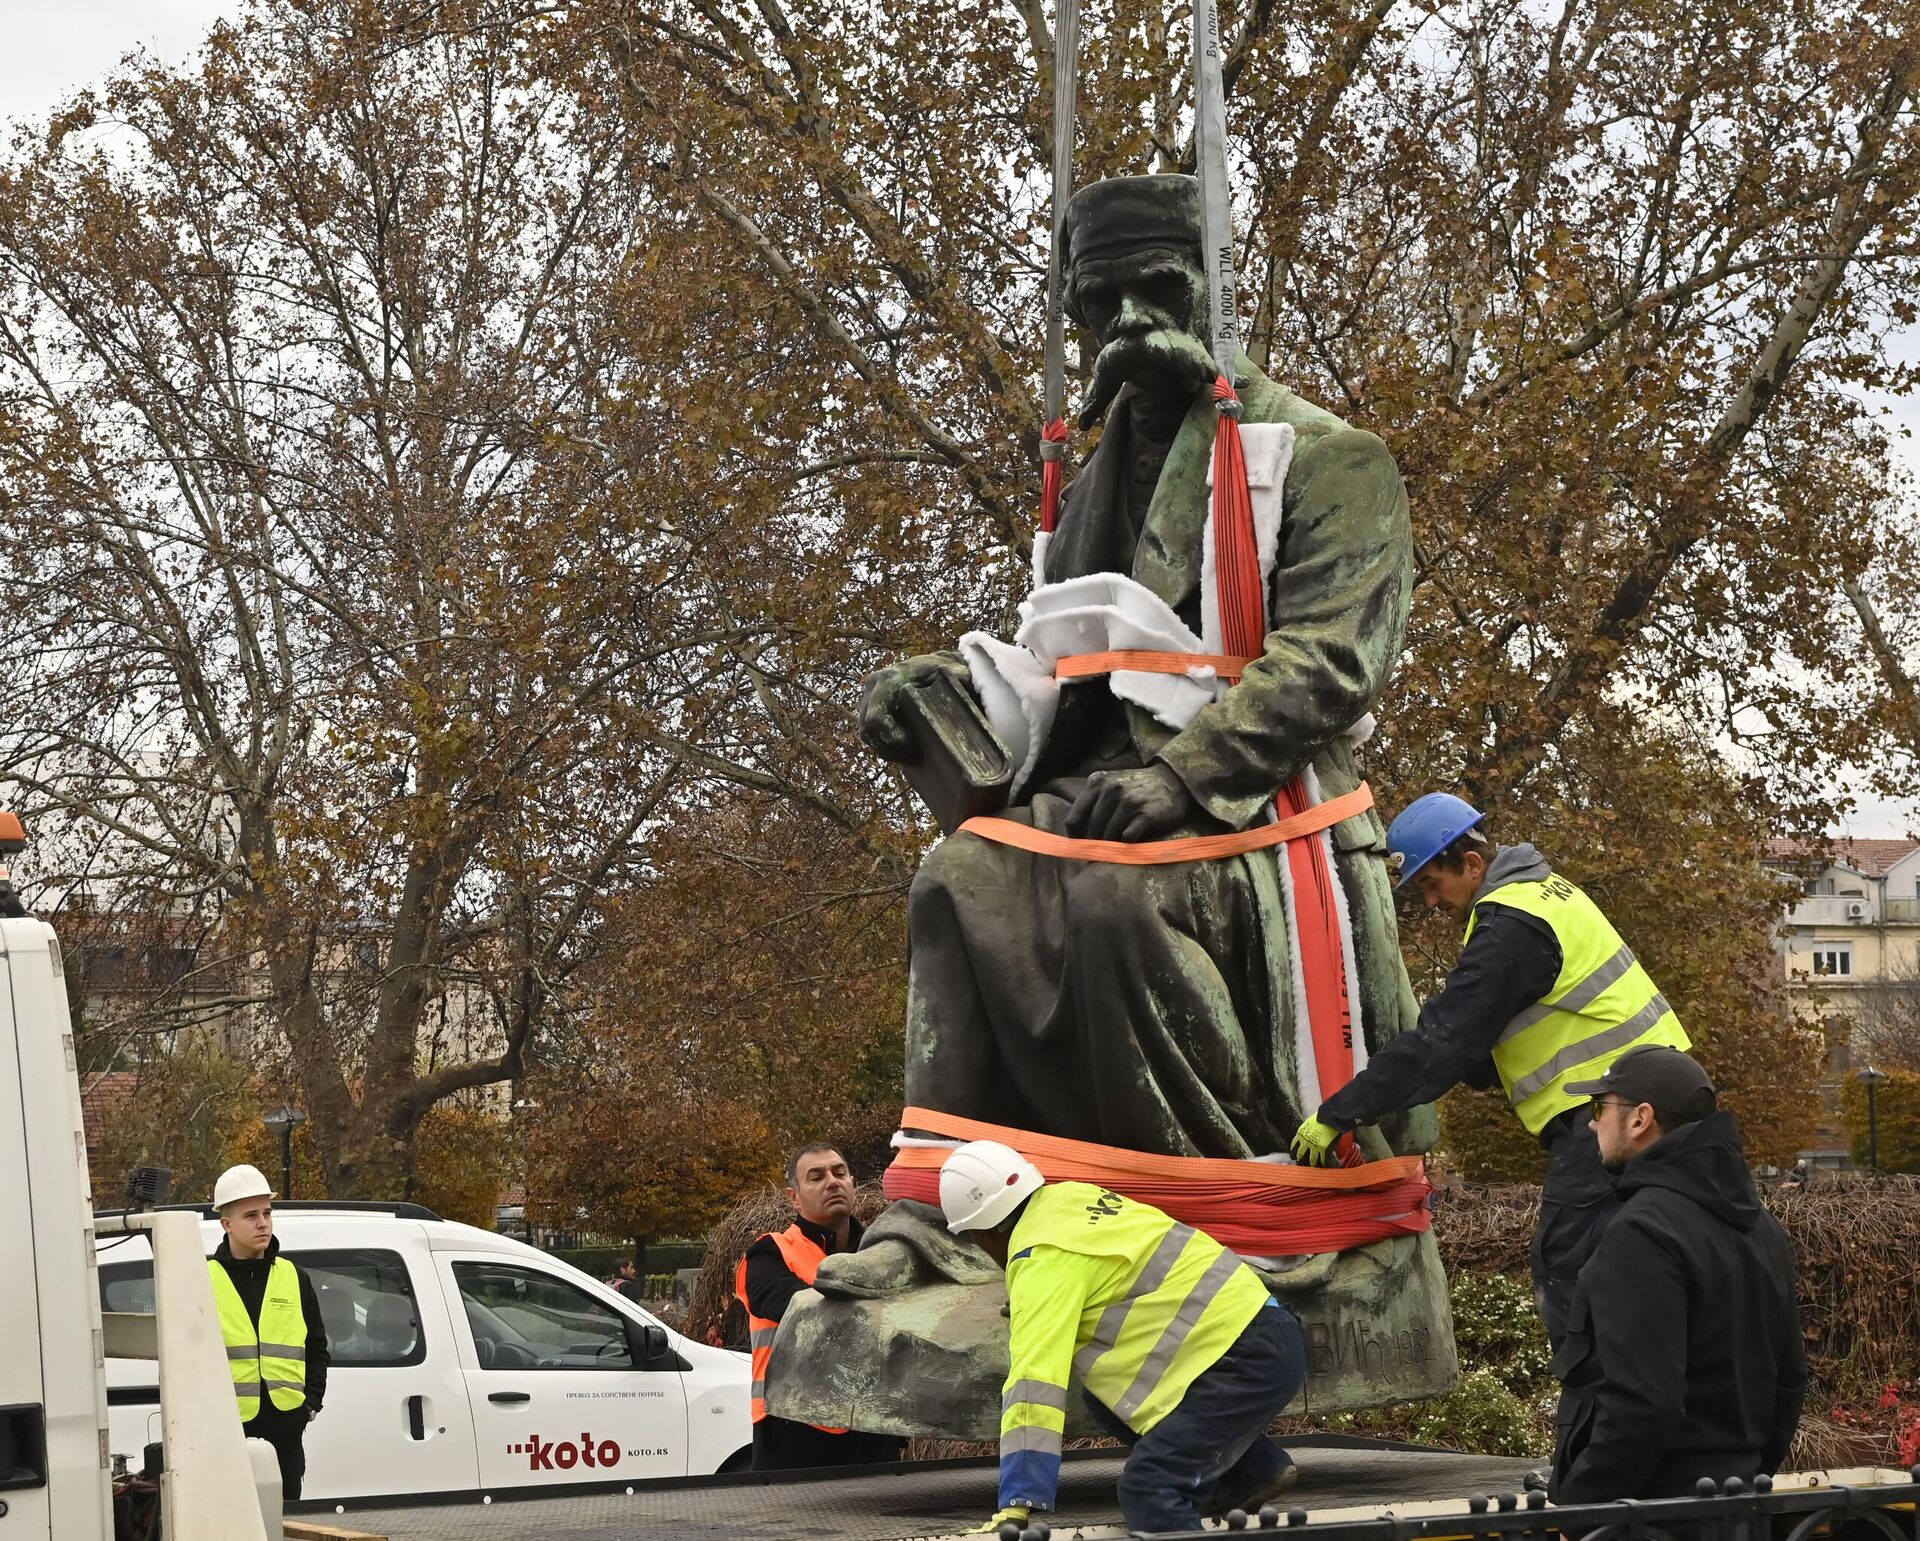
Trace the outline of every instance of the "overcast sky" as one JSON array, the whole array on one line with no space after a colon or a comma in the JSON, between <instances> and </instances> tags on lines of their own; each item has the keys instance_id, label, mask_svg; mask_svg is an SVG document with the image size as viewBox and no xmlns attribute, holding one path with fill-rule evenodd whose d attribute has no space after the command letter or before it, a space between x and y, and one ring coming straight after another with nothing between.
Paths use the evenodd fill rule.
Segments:
<instances>
[{"instance_id":1,"label":"overcast sky","mask_svg":"<svg viewBox=\"0 0 1920 1541\"><path fill-rule=\"evenodd\" d=\"M5 7L5 47L0 49L0 118L39 117L73 91L103 77L124 54L144 46L171 63L185 60L217 18L238 13L240 0L61 0L56 4L11 4Z\"/></svg>"},{"instance_id":2,"label":"overcast sky","mask_svg":"<svg viewBox=\"0 0 1920 1541\"><path fill-rule=\"evenodd\" d=\"M216 19L239 14L242 0L62 0L57 4L14 4L7 6L5 47L0 49L0 120L40 117L71 93L105 75L125 54L144 47L170 63L184 62ZM1860 836L1920 833L1920 809L1861 796L1861 809L1846 831ZM1874 404L1891 410L1895 422L1920 431L1914 402L1892 402L1881 396ZM1912 470L1920 471L1920 445L1911 439L1897 445L1896 454ZM1910 334L1900 351L1911 356L1916 342ZM1865 790L1857 781L1853 788L1857 796Z\"/></svg>"}]
</instances>

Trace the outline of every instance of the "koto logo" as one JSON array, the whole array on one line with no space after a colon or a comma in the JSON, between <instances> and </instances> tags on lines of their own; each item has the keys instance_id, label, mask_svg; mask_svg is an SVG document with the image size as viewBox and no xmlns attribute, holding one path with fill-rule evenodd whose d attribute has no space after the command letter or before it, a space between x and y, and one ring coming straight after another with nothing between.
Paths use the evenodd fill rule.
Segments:
<instances>
[{"instance_id":1,"label":"koto logo","mask_svg":"<svg viewBox=\"0 0 1920 1541\"><path fill-rule=\"evenodd\" d=\"M536 1471L567 1470L579 1465L594 1468L611 1468L621 1460L620 1445L612 1439L596 1440L591 1434L583 1431L577 1443L571 1440L546 1440L535 1434L527 1442L511 1444L507 1447L510 1454L526 1454L529 1458L529 1469Z\"/></svg>"}]
</instances>

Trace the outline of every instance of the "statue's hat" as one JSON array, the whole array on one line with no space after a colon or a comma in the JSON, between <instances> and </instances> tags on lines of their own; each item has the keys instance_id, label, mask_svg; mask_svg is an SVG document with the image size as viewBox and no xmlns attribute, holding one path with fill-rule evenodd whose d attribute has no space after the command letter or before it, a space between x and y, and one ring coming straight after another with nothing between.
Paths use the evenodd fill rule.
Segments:
<instances>
[{"instance_id":1,"label":"statue's hat","mask_svg":"<svg viewBox=\"0 0 1920 1541\"><path fill-rule=\"evenodd\" d=\"M1062 259L1063 268L1079 260L1111 257L1145 248L1176 247L1199 251L1202 243L1202 209L1199 184L1195 177L1175 173L1111 178L1087 185L1072 196L1065 214Z\"/></svg>"}]
</instances>

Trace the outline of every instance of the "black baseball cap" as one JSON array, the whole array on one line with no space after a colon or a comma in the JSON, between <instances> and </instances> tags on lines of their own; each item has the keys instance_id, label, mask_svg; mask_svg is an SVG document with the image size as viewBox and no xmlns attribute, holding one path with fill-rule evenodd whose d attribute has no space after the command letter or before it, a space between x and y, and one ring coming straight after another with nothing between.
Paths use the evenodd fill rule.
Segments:
<instances>
[{"instance_id":1,"label":"black baseball cap","mask_svg":"<svg viewBox=\"0 0 1920 1541\"><path fill-rule=\"evenodd\" d=\"M1571 1096L1596 1098L1615 1097L1631 1105L1650 1104L1657 1110L1692 1119L1702 1118L1717 1108L1717 1094L1710 1079L1700 1065L1687 1054L1667 1046L1649 1045L1632 1049L1615 1060L1599 1079L1567 1083L1564 1089Z\"/></svg>"}]
</instances>

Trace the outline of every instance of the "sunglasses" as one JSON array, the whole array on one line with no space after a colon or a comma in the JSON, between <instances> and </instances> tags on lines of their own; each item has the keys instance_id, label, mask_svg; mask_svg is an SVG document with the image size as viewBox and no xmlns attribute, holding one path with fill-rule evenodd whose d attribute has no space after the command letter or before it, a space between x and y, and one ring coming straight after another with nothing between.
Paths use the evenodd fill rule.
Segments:
<instances>
[{"instance_id":1,"label":"sunglasses","mask_svg":"<svg viewBox=\"0 0 1920 1541\"><path fill-rule=\"evenodd\" d=\"M1604 1099L1596 1098L1590 1104L1590 1110L1589 1114L1590 1122L1597 1123L1601 1120L1603 1110L1608 1107L1633 1107L1639 1105L1616 1099Z\"/></svg>"}]
</instances>

